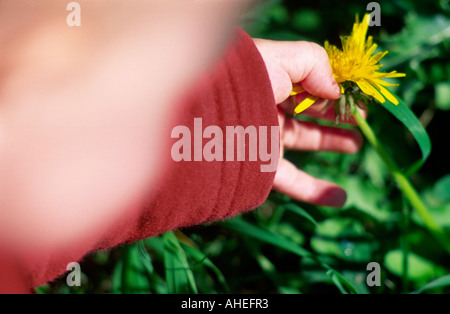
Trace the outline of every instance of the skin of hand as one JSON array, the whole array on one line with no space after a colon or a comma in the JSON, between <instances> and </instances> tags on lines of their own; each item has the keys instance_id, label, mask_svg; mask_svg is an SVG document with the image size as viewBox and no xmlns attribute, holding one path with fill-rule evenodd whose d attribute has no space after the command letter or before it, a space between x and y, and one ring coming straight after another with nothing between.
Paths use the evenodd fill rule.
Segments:
<instances>
[{"instance_id":1,"label":"skin of hand","mask_svg":"<svg viewBox=\"0 0 450 314\"><path fill-rule=\"evenodd\" d=\"M276 174L273 188L295 199L312 204L335 207L342 207L346 200L346 193L343 188L333 183L318 179L298 169L293 164L283 157L283 149L289 149L311 151L331 151L343 153L356 153L362 145L362 135L357 131L323 126L307 122L302 122L287 116L286 112L292 113L294 106L292 101L289 97L294 83L299 83L308 93L324 99L334 100L340 97L340 90L333 76L328 57L324 49L319 45L309 42L281 42L259 39L253 39L266 65L278 108L278 114L280 129L281 155ZM333 106L325 108L326 101L321 101L307 109L302 114L317 118L334 120ZM300 95L296 95L296 103L298 103Z\"/></svg>"}]
</instances>

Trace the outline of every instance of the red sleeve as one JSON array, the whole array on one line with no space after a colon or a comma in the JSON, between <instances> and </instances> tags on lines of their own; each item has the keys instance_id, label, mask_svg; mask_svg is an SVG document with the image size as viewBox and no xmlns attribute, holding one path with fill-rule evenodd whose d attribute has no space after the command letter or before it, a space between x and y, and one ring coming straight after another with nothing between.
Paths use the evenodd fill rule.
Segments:
<instances>
[{"instance_id":1,"label":"red sleeve","mask_svg":"<svg viewBox=\"0 0 450 314\"><path fill-rule=\"evenodd\" d=\"M168 230L226 218L257 207L263 203L272 188L275 172L261 172L261 161L249 162L247 146L245 162L239 161L228 161L224 152L222 161L184 161L176 162L171 159L170 146L165 153L167 159L171 160L169 167L171 171L165 177L162 184L156 188L156 197L146 204L146 209L137 226L129 236L133 240L154 235ZM223 133L224 147L226 140L226 126L255 126L256 131L261 126L267 126L269 133L272 126L278 126L276 105L265 65L251 38L241 30L238 39L231 47L224 58L216 67L212 75L201 81L188 96L190 106L184 110L176 124L190 128L192 138L194 138L194 118L201 118L203 131L207 126L219 126ZM201 148L211 139L203 139ZM171 139L172 144L179 139ZM192 149L191 156L195 155ZM270 144L270 133L268 139Z\"/></svg>"},{"instance_id":2,"label":"red sleeve","mask_svg":"<svg viewBox=\"0 0 450 314\"><path fill-rule=\"evenodd\" d=\"M10 255L0 251L0 294L25 294L33 292L29 284L30 278L27 278L27 274L23 272L23 271L17 262L16 258Z\"/></svg>"},{"instance_id":3,"label":"red sleeve","mask_svg":"<svg viewBox=\"0 0 450 314\"><path fill-rule=\"evenodd\" d=\"M249 155L247 150L245 161L226 161L224 152L224 161L174 161L171 156L171 147L179 139L171 137L172 128L176 126L186 126L194 133L194 118L202 118L203 129L208 126L219 126L223 131L225 145L226 126L255 126L258 131L260 126L267 126L267 138L269 151L272 144L279 145L270 141L270 127L278 127L276 106L270 82L264 62L250 37L239 29L237 36L225 55L208 75L199 80L184 99L174 123L168 128L167 139L170 145L158 149L158 153L163 153L167 162L167 166L158 186L151 186L151 196L142 203L141 210L134 215L130 214L113 228L100 240L86 241L75 248L42 258L36 263L36 257L29 260L34 285L40 285L64 273L68 263L79 260L87 253L96 249L102 249L156 235L169 230L222 219L255 208L265 201L273 184L275 172L261 172L261 165L267 161L249 161ZM204 139L202 145L210 140Z\"/></svg>"}]
</instances>

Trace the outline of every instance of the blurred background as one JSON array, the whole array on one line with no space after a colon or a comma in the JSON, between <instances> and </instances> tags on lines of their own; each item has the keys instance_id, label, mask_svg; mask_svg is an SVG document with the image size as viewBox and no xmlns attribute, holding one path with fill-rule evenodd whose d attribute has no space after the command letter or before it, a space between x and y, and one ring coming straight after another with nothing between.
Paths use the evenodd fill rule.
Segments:
<instances>
[{"instance_id":1,"label":"blurred background","mask_svg":"<svg viewBox=\"0 0 450 314\"><path fill-rule=\"evenodd\" d=\"M225 221L172 232L107 251L95 252L81 262L82 282L81 287L67 287L64 277L36 289L37 293L337 293L403 293L418 292L435 293L450 292L450 257L423 226L420 220L404 202L381 160L370 146L365 145L359 153L350 156L333 153L287 153L288 158L307 173L341 184L348 191L348 202L339 210L300 203L273 191L267 201L255 211ZM393 90L411 108L429 133L432 144L431 155L425 164L410 177L438 224L450 232L450 155L449 150L450 122L450 2L446 0L425 1L413 0L378 1L381 7L381 27L370 27L369 32L382 49L390 51L382 60L384 71L396 70L407 74ZM363 15L369 2L318 0L314 1L275 0L259 2L242 20L242 27L254 37L278 40L307 40L323 45L325 40L340 46L339 36L350 34L356 14ZM379 105L369 107L369 122L388 151L402 168L406 168L420 158L420 151L405 127ZM369 273L366 269L369 262L379 262L381 273L381 286L367 287L366 280Z\"/></svg>"}]
</instances>

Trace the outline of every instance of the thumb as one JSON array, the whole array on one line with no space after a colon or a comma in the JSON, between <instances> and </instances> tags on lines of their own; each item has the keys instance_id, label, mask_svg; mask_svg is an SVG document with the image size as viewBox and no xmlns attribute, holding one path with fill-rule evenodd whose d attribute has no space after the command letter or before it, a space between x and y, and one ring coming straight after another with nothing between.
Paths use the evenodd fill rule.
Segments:
<instances>
[{"instance_id":1,"label":"thumb","mask_svg":"<svg viewBox=\"0 0 450 314\"><path fill-rule=\"evenodd\" d=\"M280 59L281 65L291 78L292 83L300 83L304 90L311 94L321 98L336 99L340 97L340 90L338 85L333 76L328 56L324 48L314 43L302 41L287 43L286 54L284 58Z\"/></svg>"}]
</instances>

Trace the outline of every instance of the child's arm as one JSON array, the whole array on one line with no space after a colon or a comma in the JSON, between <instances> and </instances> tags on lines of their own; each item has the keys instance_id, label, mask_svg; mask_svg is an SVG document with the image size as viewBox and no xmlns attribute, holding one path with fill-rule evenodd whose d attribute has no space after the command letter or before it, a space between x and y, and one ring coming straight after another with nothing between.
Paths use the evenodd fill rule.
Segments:
<instances>
[{"instance_id":1,"label":"child's arm","mask_svg":"<svg viewBox=\"0 0 450 314\"><path fill-rule=\"evenodd\" d=\"M272 188L275 172L261 172L262 161L229 161L173 161L171 154L172 145L180 139L170 137L175 126L186 126L194 134L194 118L202 118L203 129L211 125L220 127L225 134L227 126L269 126L278 126L276 105L265 65L251 38L240 30L237 38L214 68L198 81L188 92L180 90L178 102L162 132L163 145L151 146L152 151L162 156L164 168L156 183L147 186L144 192L125 207L122 215L107 232L101 232L95 237L88 238L50 260L34 258L29 267L33 269L33 284L39 285L64 272L67 263L81 259L83 255L90 251L101 248L108 248L125 242L134 241L177 228L218 220L256 207L264 201ZM277 164L278 156L275 154L273 162Z\"/></svg>"},{"instance_id":2,"label":"child's arm","mask_svg":"<svg viewBox=\"0 0 450 314\"><path fill-rule=\"evenodd\" d=\"M164 130L167 144L157 148L167 163L164 174L156 184L148 186L148 193L131 204L122 218L95 242L91 239L45 263L32 265L34 284L41 284L64 272L68 262L78 260L87 252L95 249L112 247L124 242L134 241L170 230L225 218L258 207L265 199L273 186L297 198L324 205L341 206L345 198L345 192L336 185L313 178L296 169L284 159L279 164L277 156L273 156L278 167L277 172L262 172L260 166L269 162L251 161L247 159L243 162L233 161L173 161L171 154L172 145L180 139L169 139L171 131L175 126L186 126L194 139L194 118L202 118L203 130L208 126L218 126L225 134L227 126L253 126L282 127L281 145L296 149L302 149L314 145L315 150L324 149L351 152L356 151L360 142L357 134L346 131L341 133L333 130L300 125L280 114L277 108L275 99L282 100L289 95L287 88L280 94L277 86L286 82L282 75L278 78L272 74L278 69L270 60L264 60L250 37L240 30L237 38L228 50L225 57L215 66L214 70L202 78L188 94L182 94L179 109L173 113L174 121ZM328 60L323 56L317 58L317 52L311 54L316 57L311 60L309 44L298 43L286 48L283 43L273 43L275 49L280 46L285 53L295 53L299 48L306 54L301 58L286 55L284 61L292 60L292 71L307 69L288 80L307 82L309 91L330 98L336 97L332 78L327 68ZM305 64L302 60L308 61L315 60L317 67L309 67L309 61ZM272 143L269 133L266 138L270 148ZM202 145L206 144L210 139L204 139ZM314 140L308 139L315 134ZM309 136L302 137L303 132Z\"/></svg>"},{"instance_id":3,"label":"child's arm","mask_svg":"<svg viewBox=\"0 0 450 314\"><path fill-rule=\"evenodd\" d=\"M225 131L227 126L283 126L281 145L296 149L308 148L313 142L315 149L333 149L332 143L343 140L350 145L342 151L353 152L358 143L358 137L350 133L329 137L323 129L304 128L279 115L276 104L288 97L292 83L301 81L310 92L329 98L337 98L326 56L299 44L258 42L258 48L243 31L221 62L186 95L186 90L211 55L202 50L198 36L205 22L211 23L210 29L215 29L210 14L208 20L198 24L193 20L188 28L166 30L161 38L134 31L135 23L152 26L141 19L123 28L103 42L89 41L93 29L80 28L81 35L72 29L48 28L44 22L22 41L16 38L9 38L19 53L8 53L0 66L3 72L0 96L0 217L0 248L7 244L23 249L25 267L33 276L33 285L41 284L64 272L67 263L79 260L87 252L154 235L171 229L225 218L256 207L264 201L272 186L298 199L339 206L342 202L342 190L333 185L307 177L282 159L276 172L261 172L262 161L228 162L174 162L170 153L171 146L176 140L169 137L174 126L185 125L193 132L193 118L202 118L203 126L214 125ZM162 72L157 59L164 56L177 56ZM341 193L328 200L323 199L324 187L331 187ZM206 47L218 43L205 34ZM318 137L302 136L310 130ZM186 38L199 40L187 43ZM32 252L43 245L45 249ZM61 245L65 250L54 250Z\"/></svg>"}]
</instances>

